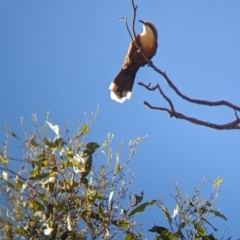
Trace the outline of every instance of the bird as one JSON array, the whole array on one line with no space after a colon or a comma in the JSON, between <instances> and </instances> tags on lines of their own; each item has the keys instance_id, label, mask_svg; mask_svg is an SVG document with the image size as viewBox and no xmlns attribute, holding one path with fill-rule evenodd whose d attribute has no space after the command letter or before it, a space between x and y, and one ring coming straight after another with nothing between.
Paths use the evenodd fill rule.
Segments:
<instances>
[{"instance_id":1,"label":"bird","mask_svg":"<svg viewBox=\"0 0 240 240\"><path fill-rule=\"evenodd\" d=\"M135 39L131 41L126 56L125 55L123 66L118 74L109 86L109 90L111 91L110 95L111 99L116 101L122 104L126 99L130 99L135 78L137 72L139 68L144 66L148 63L142 55L141 50L149 60L156 54L158 45L158 35L156 27L151 22L147 21L139 20L143 25L143 33L137 34ZM137 47L136 45L137 42Z\"/></svg>"}]
</instances>

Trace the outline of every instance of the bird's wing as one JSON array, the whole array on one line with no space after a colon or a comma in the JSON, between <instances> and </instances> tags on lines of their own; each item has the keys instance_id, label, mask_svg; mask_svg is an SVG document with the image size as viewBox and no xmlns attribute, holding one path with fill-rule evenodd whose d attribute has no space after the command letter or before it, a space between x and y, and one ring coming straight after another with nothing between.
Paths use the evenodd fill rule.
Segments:
<instances>
[{"instance_id":1,"label":"bird's wing","mask_svg":"<svg viewBox=\"0 0 240 240\"><path fill-rule=\"evenodd\" d=\"M128 51L125 57L123 67L121 68L125 69L129 67L129 65L135 65L137 62L138 67L144 65L145 65L146 62L139 51L138 50L134 42L132 41L131 41L129 46ZM136 38L139 46L141 49L141 47L138 40L139 36L138 34Z\"/></svg>"}]
</instances>

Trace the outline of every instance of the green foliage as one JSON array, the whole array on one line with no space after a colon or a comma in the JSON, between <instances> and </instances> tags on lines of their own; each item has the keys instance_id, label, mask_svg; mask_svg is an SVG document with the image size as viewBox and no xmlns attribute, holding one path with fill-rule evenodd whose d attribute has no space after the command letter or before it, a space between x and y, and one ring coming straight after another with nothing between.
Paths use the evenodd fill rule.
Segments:
<instances>
[{"instance_id":1,"label":"green foliage","mask_svg":"<svg viewBox=\"0 0 240 240\"><path fill-rule=\"evenodd\" d=\"M0 215L0 236L10 239L109 239L123 235L127 239L132 239L135 235L137 240L142 238L132 217L137 213L143 212L147 206L154 205L156 199L139 205L143 199L143 193L139 196L135 194L129 203L128 210L122 213L120 204L126 204L125 198L132 181L132 177L127 177L128 164L135 153L137 144L143 139L139 138L129 143L130 151L129 156L124 162L120 161L122 144L115 155L112 151L111 144L114 135L109 134L107 139L101 144L86 139L94 117L83 126L79 123L75 134L71 135L67 127L63 137L60 133L60 127L49 122L47 112L46 121L42 126L38 123L36 115L32 115L36 129L30 133L24 130L22 122L23 139L6 127L6 137L12 137L20 143L23 155L19 172L14 172L10 167L16 159L7 156L7 143L0 154L2 175L0 191L7 201L7 205L1 206Z\"/></svg>"},{"instance_id":2,"label":"green foliage","mask_svg":"<svg viewBox=\"0 0 240 240\"><path fill-rule=\"evenodd\" d=\"M146 208L157 204L167 222L167 226L154 225L149 231L155 234L154 239L159 240L191 239L213 240L218 239L213 235L219 230L210 223L210 218L215 217L226 221L227 219L222 213L214 208L217 199L222 178L217 179L211 183L210 197L206 200L201 197L201 188L207 181L203 180L190 198L175 183L175 193L173 197L176 203L176 207L171 215L161 199L157 200L144 201L144 190L140 194L127 194L133 179L126 174L129 173L128 165L136 151L136 147L143 138L137 138L129 143L130 152L125 162L121 160L122 143L114 154L111 145L114 136L109 133L106 140L101 144L88 140L88 133L94 118L90 118L83 126L79 123L75 134L71 134L67 126L64 137L60 133L60 127L49 122L47 113L44 125L38 124L36 115L32 115L36 129L31 132L25 131L21 120L23 138L6 127L6 141L0 153L0 195L6 199L6 205L0 206L0 238L9 239L108 239L115 239L136 240L145 239L143 232L138 229L139 225L134 220L135 215L144 212ZM20 142L22 153L22 159L16 159L7 155L8 137L13 137L15 141ZM22 164L16 173L12 168L15 159ZM129 195L129 203L124 199Z\"/></svg>"},{"instance_id":3,"label":"green foliage","mask_svg":"<svg viewBox=\"0 0 240 240\"><path fill-rule=\"evenodd\" d=\"M156 225L148 231L156 233L156 239L172 240L173 239L194 239L211 240L216 239L213 234L214 233L208 234L208 225L215 233L218 229L214 227L208 220L213 217L217 217L222 219L227 221L227 219L223 214L216 210L214 208L219 192L219 185L223 180L220 178L214 181L209 181L203 180L195 190L191 198L188 197L188 194L182 192L175 182L175 193L173 197L176 203L176 207L173 212L172 216L170 215L167 207L166 207L161 199L158 201L158 205L166 219L168 224L169 228L164 227ZM201 192L203 185L207 183L207 182L211 182L212 187L209 198L206 200L201 197Z\"/></svg>"},{"instance_id":4,"label":"green foliage","mask_svg":"<svg viewBox=\"0 0 240 240\"><path fill-rule=\"evenodd\" d=\"M136 214L137 213L143 212L147 206L151 206L156 203L156 200L153 200L149 202L146 202L133 209L129 214L129 216L132 216Z\"/></svg>"}]
</instances>

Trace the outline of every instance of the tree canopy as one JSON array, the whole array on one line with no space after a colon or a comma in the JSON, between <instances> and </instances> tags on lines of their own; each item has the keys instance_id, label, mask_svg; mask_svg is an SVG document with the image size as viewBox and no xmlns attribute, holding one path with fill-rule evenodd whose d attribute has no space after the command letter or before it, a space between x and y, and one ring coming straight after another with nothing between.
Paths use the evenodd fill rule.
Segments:
<instances>
[{"instance_id":1,"label":"tree canopy","mask_svg":"<svg viewBox=\"0 0 240 240\"><path fill-rule=\"evenodd\" d=\"M94 116L85 124L78 124L76 132L72 135L66 126L65 134L61 134L59 126L52 123L48 120L48 113L46 119L42 125L38 123L36 115L32 117L36 128L31 131L26 131L21 122L23 136L19 136L13 131L6 127L6 142L0 154L1 158L0 168L2 172L1 177L1 197L5 198L6 205L2 205L0 213L1 235L8 239L116 239L120 238L129 239L145 239L147 232L152 232L156 239L216 239L212 231L216 232L217 228L210 223L210 218L215 217L227 220L223 214L214 208L219 192L219 185L223 179L219 178L209 184L213 187L208 198L204 200L201 196L202 186L210 181L203 180L195 190L191 197L181 191L176 182L173 197L176 203L176 207L172 215L160 197L144 200L144 190L138 194L132 194L131 187L133 176L129 170L128 165L135 153L138 145L143 139L143 136L129 142L129 153L127 159L123 160L121 156L122 144L119 144L117 151L112 150L113 135L108 133L107 138L102 144L88 140L88 135ZM165 215L166 221L164 226L152 223L153 227L147 230L137 222L136 214L143 213L153 205L159 206L160 214ZM11 156L12 152L8 148L8 143L10 136L21 144L22 158L18 159ZM19 169L15 171L17 160L20 160Z\"/></svg>"}]
</instances>

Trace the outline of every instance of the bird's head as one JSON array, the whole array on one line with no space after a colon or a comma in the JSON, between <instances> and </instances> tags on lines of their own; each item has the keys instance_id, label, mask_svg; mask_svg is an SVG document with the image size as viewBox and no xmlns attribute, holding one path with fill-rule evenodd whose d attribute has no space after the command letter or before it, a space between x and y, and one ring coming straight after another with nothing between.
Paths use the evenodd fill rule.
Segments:
<instances>
[{"instance_id":1,"label":"bird's head","mask_svg":"<svg viewBox=\"0 0 240 240\"><path fill-rule=\"evenodd\" d=\"M143 25L143 34L149 34L147 33L151 31L151 33L152 31L155 37L156 40L158 38L158 34L156 28L153 24L154 23L152 23L148 21L139 20L139 23L140 21Z\"/></svg>"}]
</instances>

